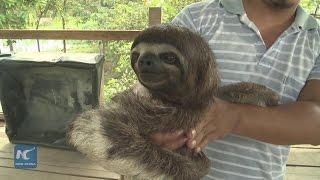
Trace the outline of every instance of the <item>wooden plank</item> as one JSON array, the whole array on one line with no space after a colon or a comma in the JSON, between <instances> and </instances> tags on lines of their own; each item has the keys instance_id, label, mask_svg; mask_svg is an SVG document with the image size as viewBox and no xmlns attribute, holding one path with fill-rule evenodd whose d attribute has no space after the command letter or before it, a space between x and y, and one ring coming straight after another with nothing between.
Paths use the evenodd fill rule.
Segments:
<instances>
[{"instance_id":1,"label":"wooden plank","mask_svg":"<svg viewBox=\"0 0 320 180\"><path fill-rule=\"evenodd\" d=\"M314 168L296 167L287 167L286 170L286 180L320 180L320 168Z\"/></svg>"},{"instance_id":2,"label":"wooden plank","mask_svg":"<svg viewBox=\"0 0 320 180\"><path fill-rule=\"evenodd\" d=\"M161 20L162 22L161 18L162 14L161 16L161 8L159 7L150 7L149 10L149 26L158 25L156 24L161 24Z\"/></svg>"},{"instance_id":3,"label":"wooden plank","mask_svg":"<svg viewBox=\"0 0 320 180\"><path fill-rule=\"evenodd\" d=\"M289 166L296 165L320 167L320 150L318 149L305 149L295 148L297 149L292 148L290 153L287 165Z\"/></svg>"},{"instance_id":4,"label":"wooden plank","mask_svg":"<svg viewBox=\"0 0 320 180\"><path fill-rule=\"evenodd\" d=\"M287 180L320 180L320 177L319 176L305 175L289 174L287 174L284 179Z\"/></svg>"},{"instance_id":5,"label":"wooden plank","mask_svg":"<svg viewBox=\"0 0 320 180\"><path fill-rule=\"evenodd\" d=\"M113 176L108 173L108 172L101 170L92 170L87 168L69 167L68 165L58 164L53 165L52 163L48 164L44 164L43 162L38 162L37 168L35 169L30 169L30 171L39 172L45 172L54 174L65 175L78 176L83 177L98 178L102 179L104 178L116 180L114 179L120 179L120 177L118 176ZM6 169L14 169L13 164L14 164L13 159L5 159L1 158L0 165L0 167L6 167Z\"/></svg>"},{"instance_id":6,"label":"wooden plank","mask_svg":"<svg viewBox=\"0 0 320 180\"><path fill-rule=\"evenodd\" d=\"M46 154L51 152L49 151L43 151L41 146L39 149L38 147L38 163L45 165L51 165L58 166L60 165L66 167L84 169L101 171L105 171L105 173L109 173L110 172L104 170L101 166L92 162L83 156L79 157L78 157L73 154L69 153L62 153L56 152L52 154ZM10 152L2 151L0 148L0 158L3 159L13 159L13 149L10 150ZM112 173L109 175L117 177L117 175ZM9 145L6 146L9 147Z\"/></svg>"},{"instance_id":7,"label":"wooden plank","mask_svg":"<svg viewBox=\"0 0 320 180\"><path fill-rule=\"evenodd\" d=\"M7 139L7 137L5 133L5 129L4 125L5 127L5 123L0 121L0 141L2 141L2 139Z\"/></svg>"},{"instance_id":8,"label":"wooden plank","mask_svg":"<svg viewBox=\"0 0 320 180\"><path fill-rule=\"evenodd\" d=\"M45 172L57 174L67 175L88 177L97 178L120 179L120 175L106 170L102 168L102 167L86 158L86 157L78 152L66 150L50 148L38 146L38 167L33 171ZM13 161L13 154L14 144L9 143L8 138L0 138L0 167L14 168ZM0 134L4 134L1 131ZM1 129L5 128L0 128Z\"/></svg>"},{"instance_id":9,"label":"wooden plank","mask_svg":"<svg viewBox=\"0 0 320 180\"><path fill-rule=\"evenodd\" d=\"M4 121L3 110L2 111L1 101L0 103L0 121Z\"/></svg>"},{"instance_id":10,"label":"wooden plank","mask_svg":"<svg viewBox=\"0 0 320 180\"><path fill-rule=\"evenodd\" d=\"M105 92L104 93L105 86L104 88L105 74L105 68L106 64L104 62L103 64L101 76L100 85L100 89L99 104L100 106L104 104L105 100L104 94ZM105 56L105 50L103 55Z\"/></svg>"},{"instance_id":11,"label":"wooden plank","mask_svg":"<svg viewBox=\"0 0 320 180\"><path fill-rule=\"evenodd\" d=\"M141 30L129 30L125 31L109 30L11 30L5 29L0 31L0 39L39 39L62 40L102 40L106 41L115 40L133 40L138 34ZM162 16L160 7L150 7L149 10L149 26L155 25L157 24L161 24L161 16Z\"/></svg>"},{"instance_id":12,"label":"wooden plank","mask_svg":"<svg viewBox=\"0 0 320 180\"><path fill-rule=\"evenodd\" d=\"M119 179L119 175L105 170L97 164L92 162L79 153L77 152L68 151L49 148L42 147L38 147L38 169L46 171L49 169L53 172L59 172L64 173L71 172L77 170L73 173L78 173L79 169L84 170L80 172L85 175L95 174L97 176L107 177L115 179ZM8 153L8 150L4 151L0 147L0 157L3 162L6 158L6 164L1 164L4 166L13 167L13 163L8 162L13 159L13 149L14 145L10 144L6 144L5 148L10 149ZM64 169L59 168L64 166ZM52 170L50 166L53 166Z\"/></svg>"},{"instance_id":13,"label":"wooden plank","mask_svg":"<svg viewBox=\"0 0 320 180\"><path fill-rule=\"evenodd\" d=\"M320 149L320 146L309 145L307 144L304 144L300 145L292 145L291 148L293 149L297 148L302 149L300 148L305 149Z\"/></svg>"},{"instance_id":14,"label":"wooden plank","mask_svg":"<svg viewBox=\"0 0 320 180\"><path fill-rule=\"evenodd\" d=\"M65 39L66 40L107 40L105 41L114 40L133 40L137 35L140 31L136 30L126 31L121 31L99 30L13 30L3 29L5 30L0 30L0 39L42 39L61 40Z\"/></svg>"},{"instance_id":15,"label":"wooden plank","mask_svg":"<svg viewBox=\"0 0 320 180\"><path fill-rule=\"evenodd\" d=\"M56 179L63 180L93 180L106 179L104 178L94 178L82 176L78 176L62 174L57 174L49 172L44 172L28 170L17 169L2 167L0 167L0 179L3 180L19 180L23 179L28 180L58 180Z\"/></svg>"}]
</instances>

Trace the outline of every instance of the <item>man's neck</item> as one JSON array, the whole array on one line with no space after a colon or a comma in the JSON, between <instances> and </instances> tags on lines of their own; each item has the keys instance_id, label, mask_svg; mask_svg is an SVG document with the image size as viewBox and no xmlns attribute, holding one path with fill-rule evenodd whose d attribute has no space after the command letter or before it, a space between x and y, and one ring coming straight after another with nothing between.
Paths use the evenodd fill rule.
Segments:
<instances>
[{"instance_id":1,"label":"man's neck","mask_svg":"<svg viewBox=\"0 0 320 180\"><path fill-rule=\"evenodd\" d=\"M255 23L258 28L268 49L272 45L279 36L293 23L295 18L295 14L298 4L291 7L285 8L278 8L273 6L266 3L262 0L243 0L244 8L249 19Z\"/></svg>"},{"instance_id":2,"label":"man's neck","mask_svg":"<svg viewBox=\"0 0 320 180\"><path fill-rule=\"evenodd\" d=\"M261 24L262 23L267 25L270 24L291 24L294 20L295 14L298 4L294 6L286 8L278 8L273 6L266 3L262 0L243 0L243 4L248 17L257 24Z\"/></svg>"}]
</instances>

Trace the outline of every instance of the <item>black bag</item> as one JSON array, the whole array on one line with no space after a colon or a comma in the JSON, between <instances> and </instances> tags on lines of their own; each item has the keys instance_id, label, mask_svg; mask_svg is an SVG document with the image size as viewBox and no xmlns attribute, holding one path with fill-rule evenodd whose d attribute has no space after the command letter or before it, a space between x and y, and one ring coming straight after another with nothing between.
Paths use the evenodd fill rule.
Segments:
<instances>
[{"instance_id":1,"label":"black bag","mask_svg":"<svg viewBox=\"0 0 320 180\"><path fill-rule=\"evenodd\" d=\"M69 121L74 118L76 114L96 106L99 104L100 93L104 58L102 55L82 54L63 54L58 55L37 53L33 54L18 55L10 57L0 57L0 98L6 123L6 133L10 141L14 143L35 144L40 144L55 147L64 148L68 148L65 142L65 133L66 127Z\"/></svg>"}]
</instances>

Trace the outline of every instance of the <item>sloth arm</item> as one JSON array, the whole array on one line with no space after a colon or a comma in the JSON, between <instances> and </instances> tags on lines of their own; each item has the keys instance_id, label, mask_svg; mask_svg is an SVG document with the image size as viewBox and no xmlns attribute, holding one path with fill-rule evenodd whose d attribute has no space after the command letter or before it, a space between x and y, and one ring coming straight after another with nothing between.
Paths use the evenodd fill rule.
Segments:
<instances>
[{"instance_id":1,"label":"sloth arm","mask_svg":"<svg viewBox=\"0 0 320 180\"><path fill-rule=\"evenodd\" d=\"M262 108L246 105L239 105L235 106L236 110L238 113L239 122L234 131L235 133L273 144L289 145L296 144L307 144L320 145L320 95L319 91L320 87L320 80L309 80L301 91L297 102L294 102L277 106Z\"/></svg>"},{"instance_id":2,"label":"sloth arm","mask_svg":"<svg viewBox=\"0 0 320 180\"><path fill-rule=\"evenodd\" d=\"M68 144L74 147L78 151L85 155L90 159L94 161L98 161L101 166L106 169L117 173L123 175L128 175L133 176L139 174L141 170L134 160L128 158L126 159L117 158L113 159L108 158L108 150L113 147L112 143L109 137L106 136L104 127L102 125L103 118L100 113L98 109L87 111L82 114L70 123L68 128L66 137Z\"/></svg>"},{"instance_id":3,"label":"sloth arm","mask_svg":"<svg viewBox=\"0 0 320 180\"><path fill-rule=\"evenodd\" d=\"M260 106L264 107L267 106L271 106L278 105L279 98L278 94L265 86L254 83L248 82L242 82L234 84L233 84L221 87L219 90L218 98L229 102L241 104L247 104Z\"/></svg>"}]
</instances>

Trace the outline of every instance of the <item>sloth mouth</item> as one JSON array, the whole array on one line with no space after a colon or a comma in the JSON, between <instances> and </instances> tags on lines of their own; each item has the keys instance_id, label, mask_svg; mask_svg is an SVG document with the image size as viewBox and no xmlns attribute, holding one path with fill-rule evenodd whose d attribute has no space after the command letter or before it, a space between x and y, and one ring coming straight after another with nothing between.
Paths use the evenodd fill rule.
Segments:
<instances>
[{"instance_id":1,"label":"sloth mouth","mask_svg":"<svg viewBox=\"0 0 320 180\"><path fill-rule=\"evenodd\" d=\"M165 74L161 73L155 73L145 72L141 72L139 76L141 80L149 82L153 82L162 81L166 79L165 76Z\"/></svg>"},{"instance_id":2,"label":"sloth mouth","mask_svg":"<svg viewBox=\"0 0 320 180\"><path fill-rule=\"evenodd\" d=\"M142 84L150 88L155 88L162 87L167 83L167 79L165 74L163 73L156 73L144 72L139 74L139 78Z\"/></svg>"}]
</instances>

